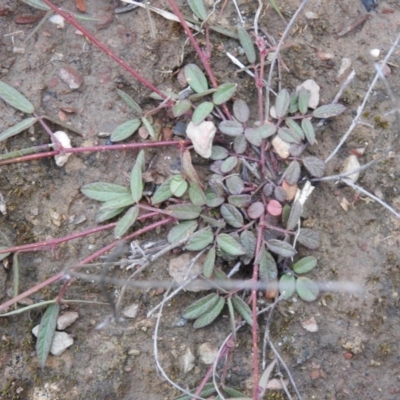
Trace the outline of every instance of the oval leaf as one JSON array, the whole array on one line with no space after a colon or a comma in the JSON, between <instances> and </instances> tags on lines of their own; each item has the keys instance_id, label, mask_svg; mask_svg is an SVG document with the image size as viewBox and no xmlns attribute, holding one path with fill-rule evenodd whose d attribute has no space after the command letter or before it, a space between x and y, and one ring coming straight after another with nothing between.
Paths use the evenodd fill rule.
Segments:
<instances>
[{"instance_id":1,"label":"oval leaf","mask_svg":"<svg viewBox=\"0 0 400 400\"><path fill-rule=\"evenodd\" d=\"M229 157L223 161L220 167L221 172L225 174L233 170L236 166L238 162L238 158L235 156L231 156Z\"/></svg>"},{"instance_id":2,"label":"oval leaf","mask_svg":"<svg viewBox=\"0 0 400 400\"><path fill-rule=\"evenodd\" d=\"M305 229L302 228L297 238L297 241L304 246L308 248L313 250L318 248L320 243L319 233L316 231L310 229L304 228Z\"/></svg>"},{"instance_id":3,"label":"oval leaf","mask_svg":"<svg viewBox=\"0 0 400 400\"><path fill-rule=\"evenodd\" d=\"M243 226L244 222L243 216L237 208L230 204L223 204L220 209L221 213L222 216L227 223L232 226L236 228L239 228Z\"/></svg>"},{"instance_id":4,"label":"oval leaf","mask_svg":"<svg viewBox=\"0 0 400 400\"><path fill-rule=\"evenodd\" d=\"M248 105L245 101L241 99L238 99L234 101L233 106L233 110L234 116L238 121L242 123L246 123L248 121L250 114L250 110Z\"/></svg>"},{"instance_id":5,"label":"oval leaf","mask_svg":"<svg viewBox=\"0 0 400 400\"><path fill-rule=\"evenodd\" d=\"M202 250L212 243L214 239L214 237L213 233L209 230L205 230L197 232L189 239L185 247L185 249L189 251L198 251Z\"/></svg>"},{"instance_id":6,"label":"oval leaf","mask_svg":"<svg viewBox=\"0 0 400 400\"><path fill-rule=\"evenodd\" d=\"M305 135L302 129L294 120L290 118L286 118L285 121L286 124L289 129L297 133L298 136L303 140L305 137Z\"/></svg>"},{"instance_id":7,"label":"oval leaf","mask_svg":"<svg viewBox=\"0 0 400 400\"><path fill-rule=\"evenodd\" d=\"M302 205L299 201L295 201L292 206L290 212L288 220L286 225L287 229L292 230L297 226L300 220L300 217L302 213L303 209Z\"/></svg>"},{"instance_id":8,"label":"oval leaf","mask_svg":"<svg viewBox=\"0 0 400 400\"><path fill-rule=\"evenodd\" d=\"M221 146L212 146L212 150L210 159L215 161L218 160L222 160L228 157L228 150Z\"/></svg>"},{"instance_id":9,"label":"oval leaf","mask_svg":"<svg viewBox=\"0 0 400 400\"><path fill-rule=\"evenodd\" d=\"M245 28L239 25L238 24L237 29L240 43L243 49L250 64L253 64L256 60L256 55L254 46L253 41L251 37L245 29Z\"/></svg>"},{"instance_id":10,"label":"oval leaf","mask_svg":"<svg viewBox=\"0 0 400 400\"><path fill-rule=\"evenodd\" d=\"M114 131L112 133L110 137L111 142L116 142L121 141L129 137L140 127L141 123L142 122L138 119L134 119L125 122L116 127Z\"/></svg>"},{"instance_id":11,"label":"oval leaf","mask_svg":"<svg viewBox=\"0 0 400 400\"><path fill-rule=\"evenodd\" d=\"M117 92L121 99L138 114L142 114L142 110L143 111L136 101L134 100L133 99L133 98L123 91L119 89L116 89Z\"/></svg>"},{"instance_id":12,"label":"oval leaf","mask_svg":"<svg viewBox=\"0 0 400 400\"><path fill-rule=\"evenodd\" d=\"M178 218L176 219L188 220L195 219L199 217L201 211L201 207L191 204L175 204L177 205L172 205L166 208L166 211L173 217Z\"/></svg>"},{"instance_id":13,"label":"oval leaf","mask_svg":"<svg viewBox=\"0 0 400 400\"><path fill-rule=\"evenodd\" d=\"M112 199L107 201L103 203L99 210L103 211L104 210L116 209L129 206L135 203L130 193L126 194L124 194Z\"/></svg>"},{"instance_id":14,"label":"oval leaf","mask_svg":"<svg viewBox=\"0 0 400 400\"><path fill-rule=\"evenodd\" d=\"M304 277L301 277L297 279L296 284L296 290L300 298L305 301L310 302L315 301L317 298L319 294L319 290L318 285L308 278Z\"/></svg>"},{"instance_id":15,"label":"oval leaf","mask_svg":"<svg viewBox=\"0 0 400 400\"><path fill-rule=\"evenodd\" d=\"M39 365L43 368L45 366L48 355L50 350L56 327L57 320L59 312L59 307L60 307L58 303L54 303L47 307L46 311L44 313L40 323L38 335L37 334L36 350L38 357L39 361Z\"/></svg>"},{"instance_id":16,"label":"oval leaf","mask_svg":"<svg viewBox=\"0 0 400 400\"><path fill-rule=\"evenodd\" d=\"M120 219L115 227L114 231L114 235L117 239L118 238L122 237L135 222L139 213L139 209L138 206L134 206L129 209L121 219Z\"/></svg>"},{"instance_id":17,"label":"oval leaf","mask_svg":"<svg viewBox=\"0 0 400 400\"><path fill-rule=\"evenodd\" d=\"M231 176L226 179L226 185L230 194L240 194L244 188L244 182L239 176L235 175Z\"/></svg>"},{"instance_id":18,"label":"oval leaf","mask_svg":"<svg viewBox=\"0 0 400 400\"><path fill-rule=\"evenodd\" d=\"M278 94L276 98L275 104L275 108L276 116L279 118L283 118L286 114L288 111L289 106L290 102L290 96L289 92L285 89L282 89Z\"/></svg>"},{"instance_id":19,"label":"oval leaf","mask_svg":"<svg viewBox=\"0 0 400 400\"><path fill-rule=\"evenodd\" d=\"M125 210L126 207L122 207L120 208L116 208L100 209L96 215L95 221L97 222L95 223L100 223L112 218L118 215Z\"/></svg>"},{"instance_id":20,"label":"oval leaf","mask_svg":"<svg viewBox=\"0 0 400 400\"><path fill-rule=\"evenodd\" d=\"M170 188L170 184L173 178L173 175L160 185L153 195L151 199L152 204L154 205L160 203L169 199L172 197L172 193Z\"/></svg>"},{"instance_id":21,"label":"oval leaf","mask_svg":"<svg viewBox=\"0 0 400 400\"><path fill-rule=\"evenodd\" d=\"M29 114L34 112L34 107L30 101L23 95L15 89L2 81L0 81L0 98L13 107L25 113Z\"/></svg>"},{"instance_id":22,"label":"oval leaf","mask_svg":"<svg viewBox=\"0 0 400 400\"><path fill-rule=\"evenodd\" d=\"M238 154L244 154L247 148L247 141L243 135L238 135L240 136L235 137L233 144L234 148L234 151Z\"/></svg>"},{"instance_id":23,"label":"oval leaf","mask_svg":"<svg viewBox=\"0 0 400 400\"><path fill-rule=\"evenodd\" d=\"M289 165L284 174L284 178L289 185L293 185L297 183L300 177L301 167L300 168L300 163L298 161L294 160Z\"/></svg>"},{"instance_id":24,"label":"oval leaf","mask_svg":"<svg viewBox=\"0 0 400 400\"><path fill-rule=\"evenodd\" d=\"M287 300L292 296L296 288L296 284L295 277L291 275L285 274L280 278L279 283L279 290L282 295L284 292L284 299Z\"/></svg>"},{"instance_id":25,"label":"oval leaf","mask_svg":"<svg viewBox=\"0 0 400 400\"><path fill-rule=\"evenodd\" d=\"M258 201L251 204L247 211L249 218L253 219L257 219L261 217L264 214L265 210L264 206L262 202L261 202Z\"/></svg>"},{"instance_id":26,"label":"oval leaf","mask_svg":"<svg viewBox=\"0 0 400 400\"><path fill-rule=\"evenodd\" d=\"M231 99L231 98L235 92L237 87L237 85L233 83L227 83L220 85L217 89L217 91L213 93L213 100L214 104L219 105L220 105L226 102Z\"/></svg>"},{"instance_id":27,"label":"oval leaf","mask_svg":"<svg viewBox=\"0 0 400 400\"><path fill-rule=\"evenodd\" d=\"M104 182L95 182L83 186L80 191L86 196L92 199L100 201L106 201L111 200L117 198L122 195L129 195L130 193L128 188L120 185Z\"/></svg>"},{"instance_id":28,"label":"oval leaf","mask_svg":"<svg viewBox=\"0 0 400 400\"><path fill-rule=\"evenodd\" d=\"M236 310L251 327L253 325L252 312L248 304L242 300L239 296L235 295L231 298L234 307Z\"/></svg>"},{"instance_id":29,"label":"oval leaf","mask_svg":"<svg viewBox=\"0 0 400 400\"><path fill-rule=\"evenodd\" d=\"M197 228L198 224L196 220L191 220L193 221L187 221L181 222L173 227L172 227L167 236L167 238L168 242L172 244L173 243L179 242L185 238L190 236Z\"/></svg>"},{"instance_id":30,"label":"oval leaf","mask_svg":"<svg viewBox=\"0 0 400 400\"><path fill-rule=\"evenodd\" d=\"M307 157L306 157L302 160L305 167L310 173L311 175L315 177L320 178L324 175L325 168L326 166L325 162L317 157L311 156Z\"/></svg>"},{"instance_id":31,"label":"oval leaf","mask_svg":"<svg viewBox=\"0 0 400 400\"><path fill-rule=\"evenodd\" d=\"M246 265L250 263L250 261L254 258L256 246L256 240L257 242L255 235L250 231L243 231L240 236L240 241L242 245L246 252L246 254L242 256L241 257L241 261Z\"/></svg>"},{"instance_id":32,"label":"oval leaf","mask_svg":"<svg viewBox=\"0 0 400 400\"><path fill-rule=\"evenodd\" d=\"M275 134L277 129L275 125L267 124L263 125L262 125L257 128L256 129L257 132L263 140Z\"/></svg>"},{"instance_id":33,"label":"oval leaf","mask_svg":"<svg viewBox=\"0 0 400 400\"><path fill-rule=\"evenodd\" d=\"M243 126L240 122L232 120L233 121L227 120L221 122L218 127L221 132L228 136L232 136L234 137L242 134L244 130Z\"/></svg>"},{"instance_id":34,"label":"oval leaf","mask_svg":"<svg viewBox=\"0 0 400 400\"><path fill-rule=\"evenodd\" d=\"M225 302L223 298L218 296L218 300L214 307L204 314L197 319L196 320L193 325L194 328L197 329L204 327L210 324L211 323L219 316L223 309Z\"/></svg>"},{"instance_id":35,"label":"oval leaf","mask_svg":"<svg viewBox=\"0 0 400 400\"><path fill-rule=\"evenodd\" d=\"M298 274L304 274L310 271L316 267L317 263L317 259L313 256L308 256L301 259L295 263L292 267L293 271Z\"/></svg>"},{"instance_id":36,"label":"oval leaf","mask_svg":"<svg viewBox=\"0 0 400 400\"><path fill-rule=\"evenodd\" d=\"M197 183L193 182L191 182L189 186L189 193L188 191L190 201L195 205L200 206L204 205L207 203L207 199L203 191Z\"/></svg>"},{"instance_id":37,"label":"oval leaf","mask_svg":"<svg viewBox=\"0 0 400 400\"><path fill-rule=\"evenodd\" d=\"M188 184L184 179L182 175L175 175L174 177L173 175L170 185L170 189L172 194L177 197L181 197L186 191L188 187Z\"/></svg>"},{"instance_id":38,"label":"oval leaf","mask_svg":"<svg viewBox=\"0 0 400 400\"><path fill-rule=\"evenodd\" d=\"M263 139L260 134L258 130L253 128L246 128L245 131L245 136L248 141L255 146L260 147Z\"/></svg>"},{"instance_id":39,"label":"oval leaf","mask_svg":"<svg viewBox=\"0 0 400 400\"><path fill-rule=\"evenodd\" d=\"M315 133L314 128L309 118L304 118L301 124L308 142L312 145L315 143Z\"/></svg>"},{"instance_id":40,"label":"oval leaf","mask_svg":"<svg viewBox=\"0 0 400 400\"><path fill-rule=\"evenodd\" d=\"M214 268L216 255L216 249L214 245L208 252L205 260L203 266L203 273L206 278L211 278L212 274Z\"/></svg>"},{"instance_id":41,"label":"oval leaf","mask_svg":"<svg viewBox=\"0 0 400 400\"><path fill-rule=\"evenodd\" d=\"M190 87L197 93L201 93L207 90L208 89L208 85L207 80L204 74L198 66L194 64L189 64L184 67L184 70L185 78Z\"/></svg>"},{"instance_id":42,"label":"oval leaf","mask_svg":"<svg viewBox=\"0 0 400 400\"><path fill-rule=\"evenodd\" d=\"M6 139L16 135L21 132L27 129L31 126L36 123L37 119L34 117L30 117L32 118L28 118L21 121L15 125L7 129L0 134L0 141L2 141Z\"/></svg>"},{"instance_id":43,"label":"oval leaf","mask_svg":"<svg viewBox=\"0 0 400 400\"><path fill-rule=\"evenodd\" d=\"M196 125L200 124L212 111L215 105L211 102L203 102L196 108L193 114L192 118L192 122Z\"/></svg>"},{"instance_id":44,"label":"oval leaf","mask_svg":"<svg viewBox=\"0 0 400 400\"><path fill-rule=\"evenodd\" d=\"M238 256L243 255L247 252L245 250L238 241L237 241L231 236L227 234L223 233L222 233L217 236L217 237L216 241L220 248L224 251L230 255L234 256Z\"/></svg>"},{"instance_id":45,"label":"oval leaf","mask_svg":"<svg viewBox=\"0 0 400 400\"><path fill-rule=\"evenodd\" d=\"M212 293L198 300L193 303L188 307L186 309L183 314L183 317L187 319L195 319L199 317L210 310L218 301L219 297L216 293Z\"/></svg>"},{"instance_id":46,"label":"oval leaf","mask_svg":"<svg viewBox=\"0 0 400 400\"><path fill-rule=\"evenodd\" d=\"M243 207L247 207L251 202L251 196L249 195L232 195L228 197L228 202L232 205L239 208Z\"/></svg>"},{"instance_id":47,"label":"oval leaf","mask_svg":"<svg viewBox=\"0 0 400 400\"><path fill-rule=\"evenodd\" d=\"M144 170L144 150L141 150L138 155L135 163L132 169L131 173L130 182L131 194L134 202L138 202L142 198L144 183L142 177L142 173Z\"/></svg>"},{"instance_id":48,"label":"oval leaf","mask_svg":"<svg viewBox=\"0 0 400 400\"><path fill-rule=\"evenodd\" d=\"M328 118L336 116L340 114L345 111L346 107L341 104L331 104L327 105L321 106L314 110L312 114L315 118Z\"/></svg>"},{"instance_id":49,"label":"oval leaf","mask_svg":"<svg viewBox=\"0 0 400 400\"><path fill-rule=\"evenodd\" d=\"M271 239L266 243L269 250L276 254L280 255L285 258L294 256L297 252L290 244L276 239Z\"/></svg>"},{"instance_id":50,"label":"oval leaf","mask_svg":"<svg viewBox=\"0 0 400 400\"><path fill-rule=\"evenodd\" d=\"M278 275L277 265L275 260L271 254L265 250L264 245L261 250L258 258L255 263L259 265L259 275L260 279L264 282L268 282L272 281L276 279Z\"/></svg>"},{"instance_id":51,"label":"oval leaf","mask_svg":"<svg viewBox=\"0 0 400 400\"><path fill-rule=\"evenodd\" d=\"M291 130L287 128L279 128L278 131L278 136L283 140L288 143L293 143L297 144L301 143L301 138L296 132Z\"/></svg>"},{"instance_id":52,"label":"oval leaf","mask_svg":"<svg viewBox=\"0 0 400 400\"><path fill-rule=\"evenodd\" d=\"M185 99L186 100L181 100L175 103L172 109L175 118L183 115L187 113L191 108L192 107L192 103L189 100Z\"/></svg>"},{"instance_id":53,"label":"oval leaf","mask_svg":"<svg viewBox=\"0 0 400 400\"><path fill-rule=\"evenodd\" d=\"M311 97L311 93L308 89L302 88L298 91L298 107L301 114L306 114L309 106L309 102Z\"/></svg>"}]
</instances>

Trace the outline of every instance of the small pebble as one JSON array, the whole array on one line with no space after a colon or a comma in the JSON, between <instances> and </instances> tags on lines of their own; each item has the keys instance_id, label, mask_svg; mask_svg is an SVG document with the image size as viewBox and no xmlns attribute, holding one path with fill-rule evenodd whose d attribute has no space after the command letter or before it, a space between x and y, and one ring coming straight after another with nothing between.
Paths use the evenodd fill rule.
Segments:
<instances>
[{"instance_id":1,"label":"small pebble","mask_svg":"<svg viewBox=\"0 0 400 400\"><path fill-rule=\"evenodd\" d=\"M350 352L346 352L344 356L346 359L352 359L353 358L353 354Z\"/></svg>"},{"instance_id":2,"label":"small pebble","mask_svg":"<svg viewBox=\"0 0 400 400\"><path fill-rule=\"evenodd\" d=\"M301 320L301 324L304 329L309 332L317 332L318 330L318 326L315 317L311 317L307 319L302 321Z\"/></svg>"},{"instance_id":3,"label":"small pebble","mask_svg":"<svg viewBox=\"0 0 400 400\"><path fill-rule=\"evenodd\" d=\"M209 365L209 364L213 364L216 359L218 351L218 348L210 343L209 342L205 342L199 346L198 353L200 358L203 363Z\"/></svg>"},{"instance_id":4,"label":"small pebble","mask_svg":"<svg viewBox=\"0 0 400 400\"><path fill-rule=\"evenodd\" d=\"M135 303L131 305L123 310L122 313L125 316L129 318L135 318L137 315L139 307L139 304Z\"/></svg>"},{"instance_id":5,"label":"small pebble","mask_svg":"<svg viewBox=\"0 0 400 400\"><path fill-rule=\"evenodd\" d=\"M63 82L68 85L71 90L74 90L79 88L83 83L83 78L81 74L74 69L70 67L63 67L58 71L58 75Z\"/></svg>"},{"instance_id":6,"label":"small pebble","mask_svg":"<svg viewBox=\"0 0 400 400\"><path fill-rule=\"evenodd\" d=\"M58 317L57 322L57 329L60 330L64 330L72 324L78 319L79 315L77 312L72 311L68 311Z\"/></svg>"},{"instance_id":7,"label":"small pebble","mask_svg":"<svg viewBox=\"0 0 400 400\"><path fill-rule=\"evenodd\" d=\"M380 53L380 50L378 49L372 49L370 52L371 56L375 57L375 58L379 57Z\"/></svg>"},{"instance_id":8,"label":"small pebble","mask_svg":"<svg viewBox=\"0 0 400 400\"><path fill-rule=\"evenodd\" d=\"M50 353L55 356L59 356L69 347L74 343L74 340L65 332L61 332L55 331L54 335L50 350ZM32 329L32 333L37 337L37 335L39 331L39 324Z\"/></svg>"}]
</instances>

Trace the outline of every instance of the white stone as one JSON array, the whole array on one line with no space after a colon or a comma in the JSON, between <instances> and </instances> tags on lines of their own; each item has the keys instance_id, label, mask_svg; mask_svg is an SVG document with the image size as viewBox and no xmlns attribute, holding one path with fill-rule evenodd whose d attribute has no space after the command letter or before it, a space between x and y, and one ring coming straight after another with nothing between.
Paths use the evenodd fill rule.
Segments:
<instances>
[{"instance_id":1,"label":"white stone","mask_svg":"<svg viewBox=\"0 0 400 400\"><path fill-rule=\"evenodd\" d=\"M289 150L290 148L290 144L282 140L279 136L275 136L273 140L272 141L272 145L274 148L274 149L282 159L284 159L288 158L290 154Z\"/></svg>"},{"instance_id":2,"label":"white stone","mask_svg":"<svg viewBox=\"0 0 400 400\"><path fill-rule=\"evenodd\" d=\"M195 358L191 351L189 347L186 350L185 354L182 356L181 357L179 361L180 367L183 372L185 374L193 369L195 364L195 362L194 364Z\"/></svg>"},{"instance_id":3,"label":"white stone","mask_svg":"<svg viewBox=\"0 0 400 400\"><path fill-rule=\"evenodd\" d=\"M58 29L63 29L65 26L65 19L61 16L57 14L54 15L49 18L49 20L50 22L56 25Z\"/></svg>"},{"instance_id":4,"label":"white stone","mask_svg":"<svg viewBox=\"0 0 400 400\"><path fill-rule=\"evenodd\" d=\"M52 355L57 356L61 355L64 351L74 343L74 340L65 332L60 332L56 331L54 334L53 340L51 345L50 352ZM37 335L39 331L39 324L32 329L32 333L37 337Z\"/></svg>"},{"instance_id":5,"label":"white stone","mask_svg":"<svg viewBox=\"0 0 400 400\"><path fill-rule=\"evenodd\" d=\"M372 49L370 52L371 56L376 57L374 58L378 58L380 55L380 50L378 49Z\"/></svg>"},{"instance_id":6,"label":"white stone","mask_svg":"<svg viewBox=\"0 0 400 400\"><path fill-rule=\"evenodd\" d=\"M341 65L339 71L337 75L337 78L339 78L350 68L351 64L352 64L351 59L347 58L343 58L341 62Z\"/></svg>"},{"instance_id":7,"label":"white stone","mask_svg":"<svg viewBox=\"0 0 400 400\"><path fill-rule=\"evenodd\" d=\"M197 125L192 122L189 123L186 131L187 135L192 142L195 150L198 154L204 158L210 158L212 149L212 145L215 134L217 130L213 122L209 121L204 121Z\"/></svg>"},{"instance_id":8,"label":"white stone","mask_svg":"<svg viewBox=\"0 0 400 400\"><path fill-rule=\"evenodd\" d=\"M122 310L122 314L125 316L129 318L135 318L137 315L139 307L139 304L135 303Z\"/></svg>"},{"instance_id":9,"label":"white stone","mask_svg":"<svg viewBox=\"0 0 400 400\"><path fill-rule=\"evenodd\" d=\"M54 135L65 149L72 148L71 142L70 139L66 133L62 131L58 131L54 133ZM69 154L58 154L54 156L55 160L57 166L63 166L67 161L71 154L72 153L67 153ZM53 142L53 148L55 145L53 140Z\"/></svg>"},{"instance_id":10,"label":"white stone","mask_svg":"<svg viewBox=\"0 0 400 400\"><path fill-rule=\"evenodd\" d=\"M341 170L341 174L349 173L350 172L359 168L360 168L360 164L357 157L354 155L350 155L350 156L346 158L344 162ZM354 183L358 180L359 176L359 172L356 172L345 177L349 179Z\"/></svg>"},{"instance_id":11,"label":"white stone","mask_svg":"<svg viewBox=\"0 0 400 400\"><path fill-rule=\"evenodd\" d=\"M218 348L210 343L206 342L202 344L199 347L198 353L201 360L204 364L212 364L215 362L218 352Z\"/></svg>"},{"instance_id":12,"label":"white stone","mask_svg":"<svg viewBox=\"0 0 400 400\"><path fill-rule=\"evenodd\" d=\"M65 330L68 327L78 319L79 315L77 312L73 311L68 311L58 317L57 322L57 329L63 331L61 330Z\"/></svg>"},{"instance_id":13,"label":"white stone","mask_svg":"<svg viewBox=\"0 0 400 400\"><path fill-rule=\"evenodd\" d=\"M311 332L317 332L318 330L318 326L315 317L311 317L309 318L300 322L302 326L306 331Z\"/></svg>"}]
</instances>

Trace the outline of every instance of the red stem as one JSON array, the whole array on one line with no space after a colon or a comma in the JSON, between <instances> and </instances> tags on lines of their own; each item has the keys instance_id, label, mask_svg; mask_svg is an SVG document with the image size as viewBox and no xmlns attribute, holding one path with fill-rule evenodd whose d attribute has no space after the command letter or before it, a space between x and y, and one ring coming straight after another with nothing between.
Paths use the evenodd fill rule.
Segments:
<instances>
[{"instance_id":1,"label":"red stem","mask_svg":"<svg viewBox=\"0 0 400 400\"><path fill-rule=\"evenodd\" d=\"M154 92L155 92L165 99L168 97L151 83L132 68L109 49L88 31L77 22L72 14L61 10L53 4L48 0L43 0L48 6L61 16L68 22L80 31L93 43L111 58L119 64L139 81L144 85Z\"/></svg>"},{"instance_id":2,"label":"red stem","mask_svg":"<svg viewBox=\"0 0 400 400\"><path fill-rule=\"evenodd\" d=\"M75 153L94 152L99 151L120 150L142 148L147 148L167 146L184 146L192 144L190 140L182 140L180 141L163 141L155 142L137 143L133 143L110 145L94 146L71 148L67 149L63 149L62 153ZM12 159L8 159L0 161L0 165L12 164L13 163L22 162L58 155L62 151L54 150L53 151L30 155L18 157Z\"/></svg>"}]
</instances>

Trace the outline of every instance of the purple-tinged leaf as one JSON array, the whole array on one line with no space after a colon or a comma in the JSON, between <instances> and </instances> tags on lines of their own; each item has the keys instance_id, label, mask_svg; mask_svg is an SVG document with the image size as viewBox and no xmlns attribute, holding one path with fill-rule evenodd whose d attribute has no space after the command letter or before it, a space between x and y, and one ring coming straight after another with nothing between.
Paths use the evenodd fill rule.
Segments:
<instances>
[{"instance_id":1,"label":"purple-tinged leaf","mask_svg":"<svg viewBox=\"0 0 400 400\"><path fill-rule=\"evenodd\" d=\"M228 189L229 193L233 195L240 194L244 188L244 182L239 176L235 175L231 176L226 179L226 186Z\"/></svg>"},{"instance_id":2,"label":"purple-tinged leaf","mask_svg":"<svg viewBox=\"0 0 400 400\"><path fill-rule=\"evenodd\" d=\"M265 212L265 208L263 203L259 201L258 201L251 204L247 211L249 218L253 219L257 219L261 217L264 213Z\"/></svg>"},{"instance_id":3,"label":"purple-tinged leaf","mask_svg":"<svg viewBox=\"0 0 400 400\"><path fill-rule=\"evenodd\" d=\"M280 255L285 258L294 256L297 252L289 243L280 240L274 239L272 239L266 242L266 243L269 250L274 253Z\"/></svg>"},{"instance_id":4,"label":"purple-tinged leaf","mask_svg":"<svg viewBox=\"0 0 400 400\"><path fill-rule=\"evenodd\" d=\"M60 307L58 303L55 303L48 306L42 317L39 328L36 345L36 350L40 367L44 368L51 346L55 331Z\"/></svg>"},{"instance_id":5,"label":"purple-tinged leaf","mask_svg":"<svg viewBox=\"0 0 400 400\"><path fill-rule=\"evenodd\" d=\"M234 137L242 134L244 131L243 125L239 122L232 120L233 121L227 120L221 122L218 127L221 132L228 136L230 136Z\"/></svg>"},{"instance_id":6,"label":"purple-tinged leaf","mask_svg":"<svg viewBox=\"0 0 400 400\"><path fill-rule=\"evenodd\" d=\"M284 188L280 186L277 186L274 190L274 197L280 202L282 202L286 200L287 198L287 194Z\"/></svg>"},{"instance_id":7,"label":"purple-tinged leaf","mask_svg":"<svg viewBox=\"0 0 400 400\"><path fill-rule=\"evenodd\" d=\"M240 242L247 253L240 258L242 262L246 265L250 263L250 261L254 258L257 240L254 234L250 231L243 231L240 236Z\"/></svg>"},{"instance_id":8,"label":"purple-tinged leaf","mask_svg":"<svg viewBox=\"0 0 400 400\"><path fill-rule=\"evenodd\" d=\"M279 281L279 290L282 295L284 292L284 300L288 300L293 295L296 288L296 281L294 276L286 274L283 274Z\"/></svg>"},{"instance_id":9,"label":"purple-tinged leaf","mask_svg":"<svg viewBox=\"0 0 400 400\"><path fill-rule=\"evenodd\" d=\"M344 112L346 108L346 107L341 104L331 104L327 105L321 106L314 110L312 114L315 118L328 118L336 116Z\"/></svg>"},{"instance_id":10,"label":"purple-tinged leaf","mask_svg":"<svg viewBox=\"0 0 400 400\"><path fill-rule=\"evenodd\" d=\"M225 233L222 233L217 236L216 240L219 247L228 254L232 256L240 256L246 254L245 250L240 243L231 236Z\"/></svg>"},{"instance_id":11,"label":"purple-tinged leaf","mask_svg":"<svg viewBox=\"0 0 400 400\"><path fill-rule=\"evenodd\" d=\"M310 229L304 228L302 228L297 238L297 241L304 246L312 250L316 249L318 248L320 244L320 240L319 233L316 231Z\"/></svg>"},{"instance_id":12,"label":"purple-tinged leaf","mask_svg":"<svg viewBox=\"0 0 400 400\"><path fill-rule=\"evenodd\" d=\"M304 165L307 170L309 171L311 175L315 177L320 178L324 175L324 170L325 172L326 165L324 161L314 156L310 156L303 159L302 160Z\"/></svg>"},{"instance_id":13,"label":"purple-tinged leaf","mask_svg":"<svg viewBox=\"0 0 400 400\"><path fill-rule=\"evenodd\" d=\"M185 150L182 154L181 156L182 168L183 173L184 173L190 182L192 182L196 183L201 187L202 187L202 183L197 173L195 168L193 166L191 157L190 152L189 150Z\"/></svg>"},{"instance_id":14,"label":"purple-tinged leaf","mask_svg":"<svg viewBox=\"0 0 400 400\"><path fill-rule=\"evenodd\" d=\"M300 298L305 301L310 302L315 301L317 298L319 294L319 289L317 284L308 278L304 277L299 277L296 282L296 290Z\"/></svg>"},{"instance_id":15,"label":"purple-tinged leaf","mask_svg":"<svg viewBox=\"0 0 400 400\"><path fill-rule=\"evenodd\" d=\"M293 271L297 274L304 274L310 271L316 267L317 263L317 259L313 256L308 256L301 259L295 263L292 267Z\"/></svg>"},{"instance_id":16,"label":"purple-tinged leaf","mask_svg":"<svg viewBox=\"0 0 400 400\"><path fill-rule=\"evenodd\" d=\"M271 254L265 250L265 246L263 245L259 254L259 256L255 262L255 263L259 265L259 276L261 281L266 282L270 282L277 278L278 274L277 265L275 260Z\"/></svg>"},{"instance_id":17,"label":"purple-tinged leaf","mask_svg":"<svg viewBox=\"0 0 400 400\"><path fill-rule=\"evenodd\" d=\"M315 143L315 131L310 118L304 118L301 124L308 142L312 145Z\"/></svg>"},{"instance_id":18,"label":"purple-tinged leaf","mask_svg":"<svg viewBox=\"0 0 400 400\"><path fill-rule=\"evenodd\" d=\"M221 207L220 211L223 218L228 224L236 228L240 228L243 226L244 222L243 216L237 208L230 204L223 204Z\"/></svg>"},{"instance_id":19,"label":"purple-tinged leaf","mask_svg":"<svg viewBox=\"0 0 400 400\"><path fill-rule=\"evenodd\" d=\"M278 94L276 98L275 104L275 108L276 114L278 118L282 118L287 114L289 106L290 100L290 96L289 92L285 89L282 89Z\"/></svg>"},{"instance_id":20,"label":"purple-tinged leaf","mask_svg":"<svg viewBox=\"0 0 400 400\"><path fill-rule=\"evenodd\" d=\"M263 188L263 192L266 197L267 197L271 196L274 190L274 185L271 183L266 183Z\"/></svg>"},{"instance_id":21,"label":"purple-tinged leaf","mask_svg":"<svg viewBox=\"0 0 400 400\"><path fill-rule=\"evenodd\" d=\"M238 99L234 101L233 106L233 110L234 116L238 121L242 123L246 123L248 121L250 114L250 110L247 104L244 100Z\"/></svg>"},{"instance_id":22,"label":"purple-tinged leaf","mask_svg":"<svg viewBox=\"0 0 400 400\"><path fill-rule=\"evenodd\" d=\"M293 185L297 183L300 177L301 168L299 162L295 160L289 164L289 165L284 174L284 178L289 185Z\"/></svg>"}]
</instances>

